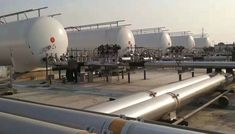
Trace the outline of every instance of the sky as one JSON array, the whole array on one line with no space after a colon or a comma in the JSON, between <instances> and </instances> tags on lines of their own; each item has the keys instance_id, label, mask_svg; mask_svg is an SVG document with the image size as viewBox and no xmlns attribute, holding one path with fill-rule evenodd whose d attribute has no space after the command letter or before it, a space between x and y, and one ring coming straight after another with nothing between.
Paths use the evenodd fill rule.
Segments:
<instances>
[{"instance_id":1,"label":"sky","mask_svg":"<svg viewBox=\"0 0 235 134\"><path fill-rule=\"evenodd\" d=\"M235 0L0 0L0 15L6 14L31 8L36 8L46 6L50 8L42 12L45 15L57 13L62 13L62 16L55 17L65 26L82 25L124 19L126 24L133 24L129 27L132 29L136 29L166 26L171 32L180 31L190 31L196 34L201 33L203 27L205 32L209 34L211 39L214 43L223 42L231 43L231 42L235 41Z\"/></svg>"}]
</instances>

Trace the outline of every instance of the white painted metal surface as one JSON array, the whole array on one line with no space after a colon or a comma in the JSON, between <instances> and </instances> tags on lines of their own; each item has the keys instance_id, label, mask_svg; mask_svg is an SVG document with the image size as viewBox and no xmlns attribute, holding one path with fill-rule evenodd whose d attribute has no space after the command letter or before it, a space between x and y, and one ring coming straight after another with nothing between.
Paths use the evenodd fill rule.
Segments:
<instances>
[{"instance_id":1,"label":"white painted metal surface","mask_svg":"<svg viewBox=\"0 0 235 134\"><path fill-rule=\"evenodd\" d=\"M171 36L172 46L182 46L186 48L187 49L191 49L195 47L195 43L194 38L190 35L182 35L180 36Z\"/></svg>"},{"instance_id":2,"label":"white painted metal surface","mask_svg":"<svg viewBox=\"0 0 235 134\"><path fill-rule=\"evenodd\" d=\"M136 44L136 46L140 47L144 47L154 49L159 49L164 50L172 46L171 38L170 37L168 33L163 31L162 32L152 33L148 33L136 34L134 35Z\"/></svg>"},{"instance_id":3,"label":"white painted metal surface","mask_svg":"<svg viewBox=\"0 0 235 134\"><path fill-rule=\"evenodd\" d=\"M124 115L128 117L138 118L138 117L146 119L158 119L163 116L163 115L173 111L189 103L196 98L206 94L206 93L211 92L226 82L226 77L222 75L218 75L214 77L195 84L170 92L146 101L120 110L113 113L113 114L120 115Z\"/></svg>"},{"instance_id":4,"label":"white painted metal surface","mask_svg":"<svg viewBox=\"0 0 235 134\"><path fill-rule=\"evenodd\" d=\"M137 104L153 98L157 96L159 96L166 93L171 92L176 90L202 81L210 78L210 76L208 75L202 75L204 76L200 76L186 80L179 82L156 88L153 89L149 91L136 93L132 95L123 97L113 101L103 103L86 109L86 110L91 111L93 111L103 113L112 113L121 109Z\"/></svg>"},{"instance_id":5,"label":"white painted metal surface","mask_svg":"<svg viewBox=\"0 0 235 134\"><path fill-rule=\"evenodd\" d=\"M42 58L46 57L46 52L50 56L55 56L59 57L66 52L68 45L68 41L66 33L62 25L58 21L53 18L49 17L39 17L37 18L32 18L25 20L18 21L0 25L0 65L14 65L16 72L21 72L30 71L38 67L45 67L42 63Z\"/></svg>"},{"instance_id":6,"label":"white painted metal surface","mask_svg":"<svg viewBox=\"0 0 235 134\"><path fill-rule=\"evenodd\" d=\"M1 125L0 133L3 134L44 134L89 134L85 131L79 130L78 129L70 128L62 126L55 124L45 122L28 118L23 117L5 113L0 112L0 127Z\"/></svg>"},{"instance_id":7,"label":"white painted metal surface","mask_svg":"<svg viewBox=\"0 0 235 134\"><path fill-rule=\"evenodd\" d=\"M25 102L0 98L0 111L7 113L14 114L21 116L38 120L42 120L48 122L65 126L79 129L88 130L91 132L99 134L109 133L133 134L170 134L174 133L175 134L180 134L184 133L191 134L197 134L203 132L198 132L191 130L182 129L174 127L159 125L158 124L154 125L141 122L124 120L119 118L102 115L85 112L66 109L49 106L42 105L29 103Z\"/></svg>"},{"instance_id":8,"label":"white painted metal surface","mask_svg":"<svg viewBox=\"0 0 235 134\"><path fill-rule=\"evenodd\" d=\"M6 78L7 77L9 72L8 71L7 67L1 66L0 67L0 78Z\"/></svg>"},{"instance_id":9,"label":"white painted metal surface","mask_svg":"<svg viewBox=\"0 0 235 134\"><path fill-rule=\"evenodd\" d=\"M72 31L67 31L69 42L69 49L75 49L82 50L84 49L89 50L93 50L99 46L101 45L112 44L116 44L121 46L121 51L123 54L126 50L129 51L130 49L127 50L128 47L134 47L135 45L135 40L132 32L125 26L120 26L116 27L100 28L96 29L86 30L76 31L78 30Z\"/></svg>"},{"instance_id":10,"label":"white painted metal surface","mask_svg":"<svg viewBox=\"0 0 235 134\"><path fill-rule=\"evenodd\" d=\"M209 38L210 37L197 37L199 38L194 38L195 42L195 43L196 46L194 47L199 48L204 48L213 47L212 43Z\"/></svg>"}]
</instances>

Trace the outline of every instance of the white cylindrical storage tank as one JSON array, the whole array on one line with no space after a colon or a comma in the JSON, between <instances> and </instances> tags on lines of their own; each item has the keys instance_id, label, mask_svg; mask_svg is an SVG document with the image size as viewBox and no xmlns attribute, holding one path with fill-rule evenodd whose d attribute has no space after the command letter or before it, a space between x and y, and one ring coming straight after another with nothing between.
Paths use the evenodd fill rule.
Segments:
<instances>
[{"instance_id":1,"label":"white cylindrical storage tank","mask_svg":"<svg viewBox=\"0 0 235 134\"><path fill-rule=\"evenodd\" d=\"M125 26L117 26L119 27L100 28L87 30L75 31L67 31L69 42L69 49L88 50L93 50L101 45L105 45L107 44L112 45L116 44L121 46L121 51L124 52L128 47L130 48L134 48L135 44L135 41L134 36L131 30L130 30Z\"/></svg>"},{"instance_id":2,"label":"white cylindrical storage tank","mask_svg":"<svg viewBox=\"0 0 235 134\"><path fill-rule=\"evenodd\" d=\"M154 33L150 33L136 34L134 35L136 44L136 46L140 47L144 47L154 49L159 49L164 50L172 46L172 44L171 39L168 33L163 31L163 32Z\"/></svg>"},{"instance_id":3,"label":"white cylindrical storage tank","mask_svg":"<svg viewBox=\"0 0 235 134\"><path fill-rule=\"evenodd\" d=\"M204 48L213 47L212 43L209 38L210 37L196 37L195 39L194 37L195 43L196 46L194 47L199 48Z\"/></svg>"},{"instance_id":4,"label":"white cylindrical storage tank","mask_svg":"<svg viewBox=\"0 0 235 134\"><path fill-rule=\"evenodd\" d=\"M182 46L187 49L191 49L195 47L195 43L194 38L190 35L181 35L179 36L171 36L172 44L172 46Z\"/></svg>"},{"instance_id":5,"label":"white cylindrical storage tank","mask_svg":"<svg viewBox=\"0 0 235 134\"><path fill-rule=\"evenodd\" d=\"M65 53L67 49L68 45L68 40L66 32L63 27L58 21L53 18L49 17L38 17L36 18L30 18L30 19L13 22L8 23L0 25L0 65L2 66L13 65L16 72L21 72L30 71L39 67L44 67L42 59L46 57L46 52L50 56L55 56L59 57Z\"/></svg>"}]
</instances>

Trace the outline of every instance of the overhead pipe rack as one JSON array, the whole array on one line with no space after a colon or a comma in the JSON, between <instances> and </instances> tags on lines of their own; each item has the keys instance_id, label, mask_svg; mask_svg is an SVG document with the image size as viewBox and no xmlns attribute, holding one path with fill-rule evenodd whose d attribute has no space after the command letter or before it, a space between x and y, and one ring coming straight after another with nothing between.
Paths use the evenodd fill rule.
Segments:
<instances>
[{"instance_id":1,"label":"overhead pipe rack","mask_svg":"<svg viewBox=\"0 0 235 134\"><path fill-rule=\"evenodd\" d=\"M158 61L154 62L149 62L145 63L145 66L152 66L161 68L164 67L174 67L172 68L178 67L195 68L217 68L222 69L220 68L225 69L234 69L235 67L235 62L226 62L214 61L216 62L212 61Z\"/></svg>"},{"instance_id":2,"label":"overhead pipe rack","mask_svg":"<svg viewBox=\"0 0 235 134\"><path fill-rule=\"evenodd\" d=\"M58 13L54 14L48 15L48 17L52 17L53 19L53 17L63 15L61 13Z\"/></svg>"},{"instance_id":3,"label":"overhead pipe rack","mask_svg":"<svg viewBox=\"0 0 235 134\"><path fill-rule=\"evenodd\" d=\"M154 27L156 28L152 28L138 29L132 30L133 33L137 35L140 34L153 33L157 33L165 31L169 31L170 30L166 29L166 27Z\"/></svg>"},{"instance_id":4,"label":"overhead pipe rack","mask_svg":"<svg viewBox=\"0 0 235 134\"><path fill-rule=\"evenodd\" d=\"M200 34L194 34L193 37L196 38L205 38L209 37L209 34L207 32L206 34L204 28L202 28L202 33Z\"/></svg>"},{"instance_id":5,"label":"overhead pipe rack","mask_svg":"<svg viewBox=\"0 0 235 134\"><path fill-rule=\"evenodd\" d=\"M4 20L1 22L7 23L6 19L7 17L16 16L17 17L17 21L21 20L19 19L21 18L19 18L21 14L24 14L26 19L28 19L27 14L25 13L33 12L37 11L38 13L38 17L42 16L41 15L41 10L49 8L47 7L40 7L42 8L30 9L17 12L4 15L0 16L0 20Z\"/></svg>"},{"instance_id":6,"label":"overhead pipe rack","mask_svg":"<svg viewBox=\"0 0 235 134\"><path fill-rule=\"evenodd\" d=\"M193 35L191 31L179 31L177 32L170 32L169 35L172 36L180 36Z\"/></svg>"},{"instance_id":7,"label":"overhead pipe rack","mask_svg":"<svg viewBox=\"0 0 235 134\"><path fill-rule=\"evenodd\" d=\"M99 23L85 25L77 26L71 26L64 28L67 30L75 30L80 31L84 29L94 29L105 28L109 26L109 27L113 27L114 24L116 27L123 26L129 26L132 24L120 25L121 22L125 22L125 20L117 20L119 21L114 21Z\"/></svg>"},{"instance_id":8,"label":"overhead pipe rack","mask_svg":"<svg viewBox=\"0 0 235 134\"><path fill-rule=\"evenodd\" d=\"M205 33L201 34L194 34L193 37L196 38L204 38L209 37L209 34L208 33Z\"/></svg>"}]
</instances>

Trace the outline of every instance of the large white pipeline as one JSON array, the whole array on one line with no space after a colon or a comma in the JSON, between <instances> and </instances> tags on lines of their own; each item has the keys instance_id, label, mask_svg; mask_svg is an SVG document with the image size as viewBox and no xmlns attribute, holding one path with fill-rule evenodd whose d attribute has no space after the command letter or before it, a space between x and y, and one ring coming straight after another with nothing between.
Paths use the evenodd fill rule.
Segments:
<instances>
[{"instance_id":1,"label":"large white pipeline","mask_svg":"<svg viewBox=\"0 0 235 134\"><path fill-rule=\"evenodd\" d=\"M210 78L210 76L208 75L204 75L189 79L179 82L171 84L157 88L155 88L151 90L146 92L142 92L136 93L132 95L123 97L119 99L112 101L103 103L86 109L86 110L91 111L93 111L103 113L112 113L114 112L130 106L140 103L153 98L169 92L171 92L184 87L197 83Z\"/></svg>"},{"instance_id":2,"label":"large white pipeline","mask_svg":"<svg viewBox=\"0 0 235 134\"><path fill-rule=\"evenodd\" d=\"M164 115L165 114L173 111L180 107L181 107L189 103L196 98L205 94L213 91L227 81L224 75L218 75L214 77L195 84L188 86L178 90L164 94L160 96L146 101L120 110L113 113L113 114L120 115L124 115L128 117L138 118L151 119L158 119Z\"/></svg>"},{"instance_id":3,"label":"large white pipeline","mask_svg":"<svg viewBox=\"0 0 235 134\"><path fill-rule=\"evenodd\" d=\"M196 131L177 128L161 125L156 125L150 124L134 121L129 121L118 118L92 113L85 112L72 110L49 106L36 104L8 99L0 98L0 111L7 113L14 114L25 117L57 124L77 129L88 130L98 134L110 133L117 134L159 134L180 134L184 133L191 134L197 134L203 132L196 132Z\"/></svg>"},{"instance_id":4,"label":"large white pipeline","mask_svg":"<svg viewBox=\"0 0 235 134\"><path fill-rule=\"evenodd\" d=\"M70 128L58 125L40 121L23 117L18 116L10 114L0 112L0 127L1 125L0 132L2 134L43 134L88 134L88 132L72 128Z\"/></svg>"}]
</instances>

